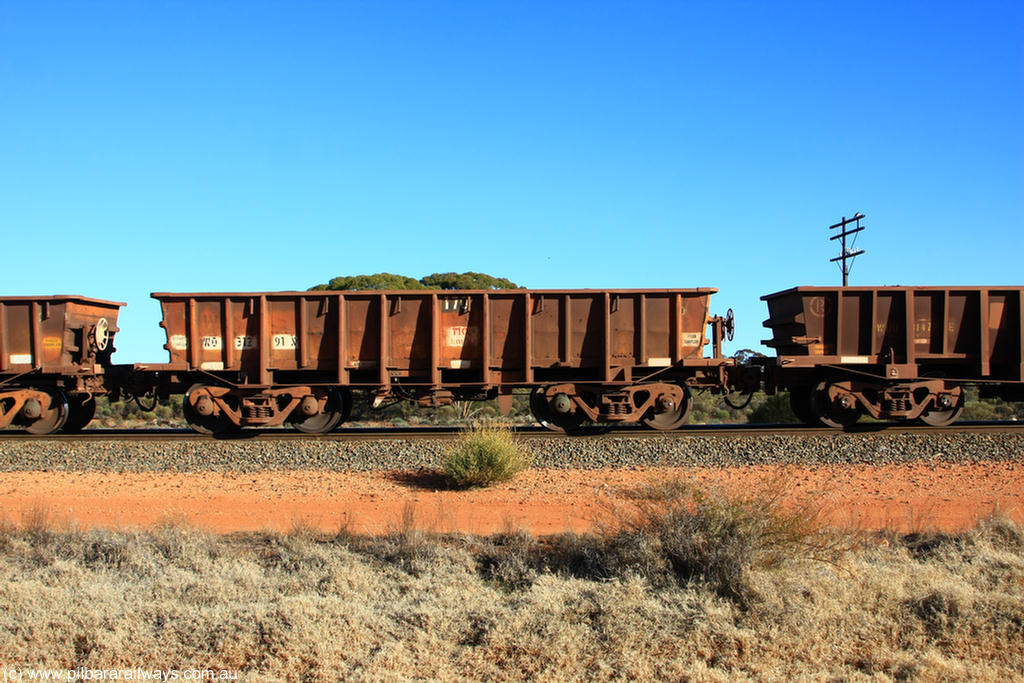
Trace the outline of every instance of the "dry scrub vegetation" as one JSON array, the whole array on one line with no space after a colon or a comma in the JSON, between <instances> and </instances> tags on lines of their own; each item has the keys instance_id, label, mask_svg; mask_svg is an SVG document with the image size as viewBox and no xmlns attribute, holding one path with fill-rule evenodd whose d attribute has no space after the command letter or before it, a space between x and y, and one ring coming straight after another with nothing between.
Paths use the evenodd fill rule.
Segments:
<instances>
[{"instance_id":1,"label":"dry scrub vegetation","mask_svg":"<svg viewBox=\"0 0 1024 683\"><path fill-rule=\"evenodd\" d=\"M43 509L0 532L0 652L8 666L212 668L239 669L244 680L449 681L883 681L1021 681L1024 668L1024 529L994 516L967 533L855 536L820 528L811 509L785 510L764 494L731 497L676 483L626 493L613 524L590 535L535 538L517 530L487 538L422 531L410 509L393 533L377 538L341 533L328 537L298 527L290 534L213 535L171 524L144 531L56 530Z\"/></svg>"}]
</instances>

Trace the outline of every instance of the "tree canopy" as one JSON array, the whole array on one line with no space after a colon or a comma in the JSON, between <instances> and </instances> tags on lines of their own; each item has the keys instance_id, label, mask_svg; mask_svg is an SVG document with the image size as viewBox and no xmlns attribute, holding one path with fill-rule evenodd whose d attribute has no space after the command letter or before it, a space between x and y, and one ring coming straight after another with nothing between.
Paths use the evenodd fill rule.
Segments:
<instances>
[{"instance_id":1,"label":"tree canopy","mask_svg":"<svg viewBox=\"0 0 1024 683\"><path fill-rule=\"evenodd\" d=\"M425 289L424 285L418 280L410 277L388 273L376 273L378 274L366 275L344 276L332 278L328 283L314 286L310 291L335 290L398 290Z\"/></svg>"},{"instance_id":2,"label":"tree canopy","mask_svg":"<svg viewBox=\"0 0 1024 683\"><path fill-rule=\"evenodd\" d=\"M369 275L342 276L333 278L327 283L314 286L309 291L340 290L406 290L429 289L457 290L472 289L515 289L519 286L507 279L474 272L458 273L450 272L448 273L435 273L418 280L411 277L389 273L380 273Z\"/></svg>"},{"instance_id":3,"label":"tree canopy","mask_svg":"<svg viewBox=\"0 0 1024 683\"><path fill-rule=\"evenodd\" d=\"M449 272L447 273L437 273L424 277L420 281L425 287L450 290L495 289L514 289L519 288L516 284L505 278L500 278L482 273L470 272L460 273Z\"/></svg>"}]
</instances>

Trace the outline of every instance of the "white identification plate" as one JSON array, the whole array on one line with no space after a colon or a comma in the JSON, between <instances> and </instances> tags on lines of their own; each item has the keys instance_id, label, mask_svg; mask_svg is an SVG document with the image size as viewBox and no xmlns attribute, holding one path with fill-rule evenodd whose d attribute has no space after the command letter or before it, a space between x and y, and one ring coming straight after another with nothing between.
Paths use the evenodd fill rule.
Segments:
<instances>
[{"instance_id":1,"label":"white identification plate","mask_svg":"<svg viewBox=\"0 0 1024 683\"><path fill-rule=\"evenodd\" d=\"M281 334L274 334L272 340L273 349L278 350L293 350L297 348L297 338L295 335Z\"/></svg>"},{"instance_id":2,"label":"white identification plate","mask_svg":"<svg viewBox=\"0 0 1024 683\"><path fill-rule=\"evenodd\" d=\"M465 345L467 333L467 326L453 326L446 329L446 345L450 347L461 347Z\"/></svg>"}]
</instances>

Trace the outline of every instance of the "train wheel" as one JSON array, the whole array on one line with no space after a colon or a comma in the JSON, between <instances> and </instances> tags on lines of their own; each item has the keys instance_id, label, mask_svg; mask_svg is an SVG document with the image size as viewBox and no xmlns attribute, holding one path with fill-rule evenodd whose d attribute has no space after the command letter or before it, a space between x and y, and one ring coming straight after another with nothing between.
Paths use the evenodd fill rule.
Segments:
<instances>
[{"instance_id":1,"label":"train wheel","mask_svg":"<svg viewBox=\"0 0 1024 683\"><path fill-rule=\"evenodd\" d=\"M307 417L300 417L292 421L294 427L299 431L306 433L326 433L332 431L347 418L351 411L351 395L347 391L340 393L335 390L328 390L326 401L322 411ZM301 415L301 406L291 413Z\"/></svg>"},{"instance_id":2,"label":"train wheel","mask_svg":"<svg viewBox=\"0 0 1024 683\"><path fill-rule=\"evenodd\" d=\"M530 405L532 413L539 423L551 431L562 433L574 431L580 427L584 420L583 415L577 412L560 413L551 406L546 397L543 387L535 387L531 393L530 398Z\"/></svg>"},{"instance_id":3,"label":"train wheel","mask_svg":"<svg viewBox=\"0 0 1024 683\"><path fill-rule=\"evenodd\" d=\"M822 424L820 420L814 416L810 407L812 392L811 388L806 386L791 387L789 398L791 410L798 419L805 424L812 426L821 426Z\"/></svg>"},{"instance_id":4,"label":"train wheel","mask_svg":"<svg viewBox=\"0 0 1024 683\"><path fill-rule=\"evenodd\" d=\"M206 392L207 386L200 384L190 386L183 399L182 408L184 416L188 424L196 432L207 435L226 433L238 429L228 418L221 414L203 414L207 404L212 404L212 399L207 398L204 403L202 394Z\"/></svg>"},{"instance_id":5,"label":"train wheel","mask_svg":"<svg viewBox=\"0 0 1024 683\"><path fill-rule=\"evenodd\" d=\"M665 431L676 429L686 422L691 411L693 403L689 387L682 386L682 399L677 401L663 401L661 396L656 403L660 407L656 413L652 408L642 419L645 425L653 429Z\"/></svg>"},{"instance_id":6,"label":"train wheel","mask_svg":"<svg viewBox=\"0 0 1024 683\"><path fill-rule=\"evenodd\" d=\"M28 433L35 434L51 434L61 429L67 420L69 412L67 399L64 393L59 390L46 391L50 399L48 407L39 406L37 401L34 406L27 405L21 409L27 423L25 428Z\"/></svg>"},{"instance_id":7,"label":"train wheel","mask_svg":"<svg viewBox=\"0 0 1024 683\"><path fill-rule=\"evenodd\" d=\"M94 418L96 410L96 403L95 398L91 395L84 396L79 395L68 398L68 404L69 412L68 417L62 429L66 433L74 433L82 431Z\"/></svg>"},{"instance_id":8,"label":"train wheel","mask_svg":"<svg viewBox=\"0 0 1024 683\"><path fill-rule=\"evenodd\" d=\"M930 408L926 410L920 415L919 419L926 424L933 426L946 426L951 424L957 420L962 415L965 405L965 397L962 387L957 386L954 392L955 398L953 405L942 409L935 407Z\"/></svg>"},{"instance_id":9,"label":"train wheel","mask_svg":"<svg viewBox=\"0 0 1024 683\"><path fill-rule=\"evenodd\" d=\"M859 407L845 408L838 406L829 398L828 389L832 382L822 380L811 392L809 404L811 414L825 426L837 429L841 429L852 425L859 420L861 413Z\"/></svg>"}]
</instances>

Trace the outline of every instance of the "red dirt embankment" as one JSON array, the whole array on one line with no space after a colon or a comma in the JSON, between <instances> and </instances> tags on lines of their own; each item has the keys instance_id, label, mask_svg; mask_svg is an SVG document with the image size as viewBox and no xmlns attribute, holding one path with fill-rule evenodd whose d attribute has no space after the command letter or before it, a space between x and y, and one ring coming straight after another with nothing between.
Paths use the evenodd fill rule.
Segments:
<instances>
[{"instance_id":1,"label":"red dirt embankment","mask_svg":"<svg viewBox=\"0 0 1024 683\"><path fill-rule=\"evenodd\" d=\"M344 527L353 532L381 533L408 526L410 515L416 527L445 532L488 533L519 528L538 534L587 531L615 501L618 490L674 478L746 492L767 485L782 489L791 500L819 499L833 524L873 529L914 530L954 530L971 526L979 517L998 511L1024 524L1024 463L984 462L975 464L835 465L814 467L758 466L723 468L659 468L584 470L536 469L494 488L465 491L442 490L436 475L395 472L345 472L311 471L243 473L152 473L26 472L0 473L0 517L13 524L46 522L57 525L132 527L175 521L218 532L289 529L310 525L331 533Z\"/></svg>"}]
</instances>

